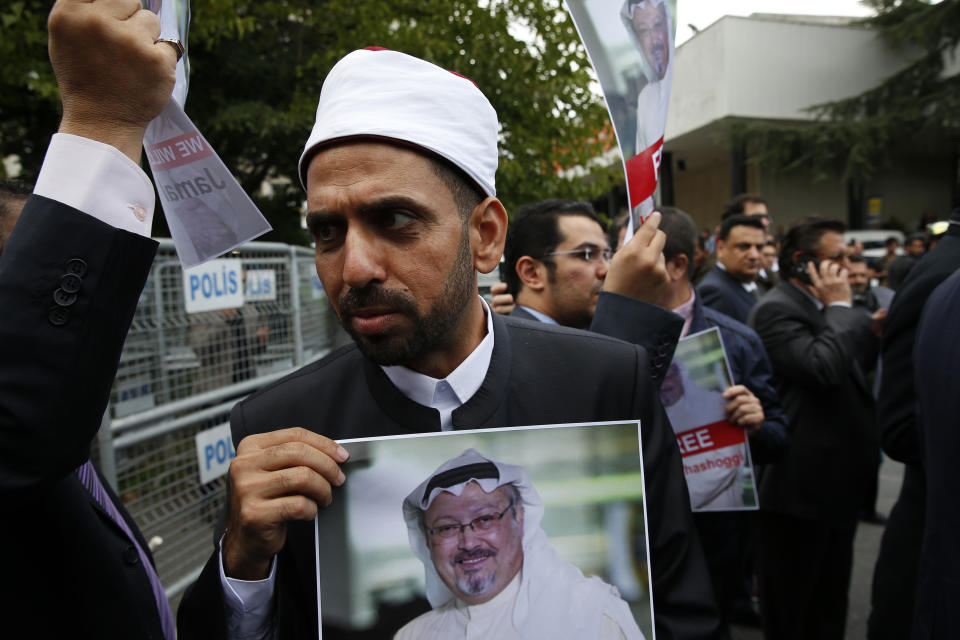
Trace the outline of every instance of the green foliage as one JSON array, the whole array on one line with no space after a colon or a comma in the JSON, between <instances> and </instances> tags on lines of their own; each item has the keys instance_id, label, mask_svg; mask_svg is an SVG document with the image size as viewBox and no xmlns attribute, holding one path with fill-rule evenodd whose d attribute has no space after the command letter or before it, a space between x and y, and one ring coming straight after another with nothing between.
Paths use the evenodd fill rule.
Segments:
<instances>
[{"instance_id":1,"label":"green foliage","mask_svg":"<svg viewBox=\"0 0 960 640\"><path fill-rule=\"evenodd\" d=\"M376 45L422 57L473 79L497 109L501 124L501 163L497 178L498 192L509 209L526 202L547 197L594 198L623 177L619 167L597 170L589 181L558 178L556 168L583 165L604 150L597 134L609 124L602 100L589 90L589 64L572 22L557 0L430 1L394 0L388 3L363 0L194 0L190 37L191 81L186 110L248 192L254 195L264 180L290 178L297 187L296 161L312 126L322 79L337 60L354 49ZM56 127L57 96L46 54L45 18L50 2L24 0L0 11L0 47L4 60L0 104L0 154L20 153L28 178L38 171L49 136ZM290 230L265 239L295 241L300 234L297 190L280 189L273 203L261 202L274 227Z\"/></svg>"},{"instance_id":2,"label":"green foliage","mask_svg":"<svg viewBox=\"0 0 960 640\"><path fill-rule=\"evenodd\" d=\"M813 124L786 125L763 123L741 125L733 129L734 140L749 145L755 161L785 171L803 167L812 171L815 180L840 177L855 182L868 180L879 170L889 165L892 148L906 138L933 132L938 136L955 136L960 133L960 75L944 76L945 63L951 59L960 41L960 0L943 0L935 5L923 0L867 0L879 13L863 23L878 30L886 41L911 59L905 67L865 92L843 100L811 106L810 111L817 117Z\"/></svg>"},{"instance_id":3,"label":"green foliage","mask_svg":"<svg viewBox=\"0 0 960 640\"><path fill-rule=\"evenodd\" d=\"M0 5L0 110L0 158L13 154L19 154L24 170L23 178L31 182L35 179L51 134L56 131L59 121L59 95L47 55L46 19L52 3L38 0L22 0ZM0 163L0 177L4 168Z\"/></svg>"}]
</instances>

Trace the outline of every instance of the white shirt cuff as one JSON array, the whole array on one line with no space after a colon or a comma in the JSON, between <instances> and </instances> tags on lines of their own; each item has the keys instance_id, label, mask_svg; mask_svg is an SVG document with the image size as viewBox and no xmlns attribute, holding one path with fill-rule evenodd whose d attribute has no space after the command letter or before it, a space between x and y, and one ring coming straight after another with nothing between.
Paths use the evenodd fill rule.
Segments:
<instances>
[{"instance_id":1,"label":"white shirt cuff","mask_svg":"<svg viewBox=\"0 0 960 640\"><path fill-rule=\"evenodd\" d=\"M129 158L113 146L70 134L56 133L51 140L33 193L70 206L115 227L149 237L152 224L155 200L153 186L146 174Z\"/></svg>"},{"instance_id":2,"label":"white shirt cuff","mask_svg":"<svg viewBox=\"0 0 960 640\"><path fill-rule=\"evenodd\" d=\"M837 301L829 303L828 307L835 307L833 306L848 308L852 308L852 303L845 301Z\"/></svg>"},{"instance_id":3,"label":"white shirt cuff","mask_svg":"<svg viewBox=\"0 0 960 640\"><path fill-rule=\"evenodd\" d=\"M221 536L218 557L221 584L228 616L227 623L227 637L231 640L245 640L249 638L265 638L272 637L272 613L276 568L276 557L272 560L269 576L263 580L248 581L227 577L223 568L222 545L223 538Z\"/></svg>"}]
</instances>

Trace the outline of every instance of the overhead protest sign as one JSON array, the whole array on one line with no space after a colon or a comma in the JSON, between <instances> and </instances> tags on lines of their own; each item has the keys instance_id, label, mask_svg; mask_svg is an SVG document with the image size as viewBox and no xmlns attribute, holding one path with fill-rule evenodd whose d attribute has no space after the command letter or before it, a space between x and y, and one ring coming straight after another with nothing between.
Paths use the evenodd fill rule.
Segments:
<instances>
[{"instance_id":1,"label":"overhead protest sign","mask_svg":"<svg viewBox=\"0 0 960 640\"><path fill-rule=\"evenodd\" d=\"M710 329L681 339L661 387L660 396L675 433L681 454L693 511L749 510L758 508L755 478L745 429L726 420L723 392L733 384L719 329Z\"/></svg>"},{"instance_id":2,"label":"overhead protest sign","mask_svg":"<svg viewBox=\"0 0 960 640\"><path fill-rule=\"evenodd\" d=\"M189 268L221 255L270 230L270 225L184 111L183 105L186 98L189 57L186 52L187 35L190 12L188 0L145 0L144 7L159 14L161 25L161 38L179 39L186 50L177 66L177 81L171 100L161 113L148 125L144 140L144 145L164 213L180 260L184 267Z\"/></svg>"},{"instance_id":3,"label":"overhead protest sign","mask_svg":"<svg viewBox=\"0 0 960 640\"><path fill-rule=\"evenodd\" d=\"M654 208L654 196L659 180L663 141L672 80L674 51L676 0L567 0L566 6L574 22L601 85L623 160L631 215L625 239L629 238Z\"/></svg>"},{"instance_id":4,"label":"overhead protest sign","mask_svg":"<svg viewBox=\"0 0 960 640\"><path fill-rule=\"evenodd\" d=\"M317 616L322 639L362 635L399 640L454 637L571 639L613 637L635 640L655 638L640 431L639 422L624 422L467 430L338 441L351 455L341 466L349 480L335 491L332 505L319 510L315 523Z\"/></svg>"}]
</instances>

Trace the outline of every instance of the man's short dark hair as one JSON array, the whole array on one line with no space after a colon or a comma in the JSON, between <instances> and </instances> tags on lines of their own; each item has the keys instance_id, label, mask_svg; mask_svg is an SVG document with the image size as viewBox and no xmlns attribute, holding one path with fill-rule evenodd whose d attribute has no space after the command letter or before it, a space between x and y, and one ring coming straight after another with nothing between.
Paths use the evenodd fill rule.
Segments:
<instances>
[{"instance_id":1,"label":"man's short dark hair","mask_svg":"<svg viewBox=\"0 0 960 640\"><path fill-rule=\"evenodd\" d=\"M847 257L850 263L868 263L865 257L857 254L853 254Z\"/></svg>"},{"instance_id":2,"label":"man's short dark hair","mask_svg":"<svg viewBox=\"0 0 960 640\"><path fill-rule=\"evenodd\" d=\"M14 203L21 205L30 196L34 189L34 185L25 182L7 179L0 179L0 252L1 254L8 239L6 231L8 225L6 219L12 213Z\"/></svg>"},{"instance_id":3,"label":"man's short dark hair","mask_svg":"<svg viewBox=\"0 0 960 640\"><path fill-rule=\"evenodd\" d=\"M723 220L718 237L721 240L726 241L731 230L737 226L749 226L764 231L765 229L763 224L759 217L742 215L734 215Z\"/></svg>"},{"instance_id":4,"label":"man's short dark hair","mask_svg":"<svg viewBox=\"0 0 960 640\"><path fill-rule=\"evenodd\" d=\"M474 208L485 199L485 195L465 173L457 167L444 159L434 156L427 156L431 161L431 166L434 173L445 185L450 191L453 197L462 221L465 225Z\"/></svg>"},{"instance_id":5,"label":"man's short dark hair","mask_svg":"<svg viewBox=\"0 0 960 640\"><path fill-rule=\"evenodd\" d=\"M793 255L796 251L813 254L819 250L822 236L828 232L834 232L842 234L846 229L845 224L837 220L828 219L817 216L811 216L802 219L793 224L786 233L778 260L781 273L790 274L794 264Z\"/></svg>"},{"instance_id":6,"label":"man's short dark hair","mask_svg":"<svg viewBox=\"0 0 960 640\"><path fill-rule=\"evenodd\" d=\"M694 255L697 242L702 239L697 232L693 221L688 214L677 208L665 206L656 208L661 213L662 217L659 228L667 236L663 251L665 260L669 261L678 255L686 255L688 259L687 272L688 278L692 278L694 267Z\"/></svg>"},{"instance_id":7,"label":"man's short dark hair","mask_svg":"<svg viewBox=\"0 0 960 640\"><path fill-rule=\"evenodd\" d=\"M892 245L897 245L899 244L899 240L894 236L888 236L884 242L884 247L888 247Z\"/></svg>"},{"instance_id":8,"label":"man's short dark hair","mask_svg":"<svg viewBox=\"0 0 960 640\"><path fill-rule=\"evenodd\" d=\"M744 193L738 195L729 203L725 207L720 220L725 220L736 215L743 215L747 204L752 203L767 205L766 200L758 194L750 193Z\"/></svg>"},{"instance_id":9,"label":"man's short dark hair","mask_svg":"<svg viewBox=\"0 0 960 640\"><path fill-rule=\"evenodd\" d=\"M607 231L607 237L609 246L614 249L617 249L619 244L621 230L627 227L630 219L630 212L625 212L613 219Z\"/></svg>"},{"instance_id":10,"label":"man's short dark hair","mask_svg":"<svg viewBox=\"0 0 960 640\"><path fill-rule=\"evenodd\" d=\"M545 262L548 272L552 275L555 265L545 257L557 247L562 240L557 219L561 216L583 216L594 220L603 228L603 224L590 203L586 202L560 199L548 199L520 207L508 231L504 253L504 278L510 292L515 296L519 292L521 284L515 268L519 259L526 256Z\"/></svg>"}]
</instances>

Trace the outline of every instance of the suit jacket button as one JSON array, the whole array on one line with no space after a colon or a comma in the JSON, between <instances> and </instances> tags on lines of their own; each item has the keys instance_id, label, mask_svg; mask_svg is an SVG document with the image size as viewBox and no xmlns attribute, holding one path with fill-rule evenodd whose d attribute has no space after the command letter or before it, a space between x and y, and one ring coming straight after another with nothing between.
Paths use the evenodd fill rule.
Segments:
<instances>
[{"instance_id":1,"label":"suit jacket button","mask_svg":"<svg viewBox=\"0 0 960 640\"><path fill-rule=\"evenodd\" d=\"M79 291L82 281L80 277L72 273L68 273L61 277L60 289L68 293L75 293Z\"/></svg>"},{"instance_id":2,"label":"suit jacket button","mask_svg":"<svg viewBox=\"0 0 960 640\"><path fill-rule=\"evenodd\" d=\"M77 294L64 291L62 288L58 288L54 293L54 302L61 307L67 307L73 305L77 298Z\"/></svg>"},{"instance_id":3,"label":"suit jacket button","mask_svg":"<svg viewBox=\"0 0 960 640\"><path fill-rule=\"evenodd\" d=\"M80 277L86 274L87 266L85 261L79 258L73 258L68 261L66 267L67 272Z\"/></svg>"},{"instance_id":4,"label":"suit jacket button","mask_svg":"<svg viewBox=\"0 0 960 640\"><path fill-rule=\"evenodd\" d=\"M138 564L139 560L139 555L137 551L133 545L128 545L123 552L123 559L127 564L132 566Z\"/></svg>"},{"instance_id":5,"label":"suit jacket button","mask_svg":"<svg viewBox=\"0 0 960 640\"><path fill-rule=\"evenodd\" d=\"M69 315L67 311L64 307L57 306L52 308L49 313L48 318L51 324L55 326L61 326L66 324Z\"/></svg>"}]
</instances>

